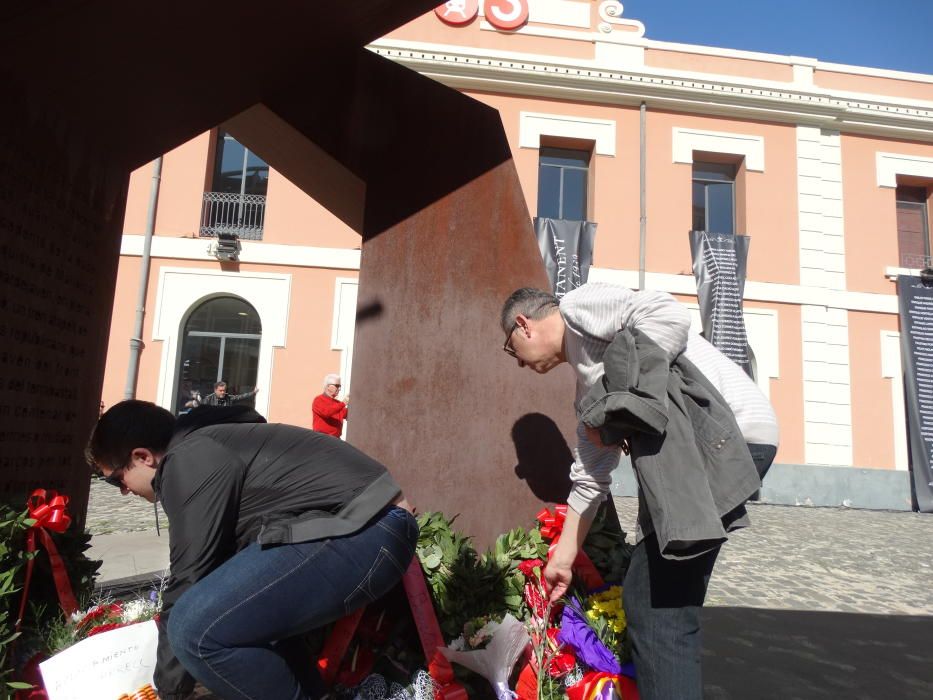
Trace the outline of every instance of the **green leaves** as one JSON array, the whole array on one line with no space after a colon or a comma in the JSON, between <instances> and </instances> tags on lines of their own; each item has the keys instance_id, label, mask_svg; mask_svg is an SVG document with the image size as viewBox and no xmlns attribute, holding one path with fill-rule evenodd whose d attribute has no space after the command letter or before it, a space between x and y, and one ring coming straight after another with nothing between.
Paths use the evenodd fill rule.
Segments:
<instances>
[{"instance_id":1,"label":"green leaves","mask_svg":"<svg viewBox=\"0 0 933 700\"><path fill-rule=\"evenodd\" d=\"M448 520L442 513L430 512L419 516L420 535L417 552L426 576L440 625L448 641L460 634L466 622L480 616L502 616L506 613L511 613L520 619L526 615L523 593L524 577L515 567L522 560L546 557L547 545L537 530L526 531L521 528L514 529L500 536L488 551L480 554L473 547L471 539L452 529L456 516Z\"/></svg>"},{"instance_id":2,"label":"green leaves","mask_svg":"<svg viewBox=\"0 0 933 700\"><path fill-rule=\"evenodd\" d=\"M626 533L621 529L612 499L607 499L600 507L583 544L583 549L607 583L621 583L628 566L634 546L626 542Z\"/></svg>"},{"instance_id":3,"label":"green leaves","mask_svg":"<svg viewBox=\"0 0 933 700\"><path fill-rule=\"evenodd\" d=\"M18 608L20 587L19 580L22 568L31 556L24 552L25 531L36 521L28 517L28 511L17 512L5 504L0 504L0 684L17 689L27 689L32 687L28 684L8 682L4 679L12 672L9 656L10 644L21 635L15 632L15 620L13 615Z\"/></svg>"},{"instance_id":4,"label":"green leaves","mask_svg":"<svg viewBox=\"0 0 933 700\"><path fill-rule=\"evenodd\" d=\"M532 559L546 560L548 547L537 528L529 530L516 528L501 535L487 552L480 553L476 551L470 538L452 529L457 516L449 519L439 512L427 512L418 517L420 534L416 552L424 570L440 626L447 642L459 636L469 619L485 616L503 616L508 612L520 619L526 619L528 612L524 599L525 576L517 569L519 562ZM633 547L627 543L609 502L608 506L600 509L584 544L584 549L607 582L621 582Z\"/></svg>"}]
</instances>

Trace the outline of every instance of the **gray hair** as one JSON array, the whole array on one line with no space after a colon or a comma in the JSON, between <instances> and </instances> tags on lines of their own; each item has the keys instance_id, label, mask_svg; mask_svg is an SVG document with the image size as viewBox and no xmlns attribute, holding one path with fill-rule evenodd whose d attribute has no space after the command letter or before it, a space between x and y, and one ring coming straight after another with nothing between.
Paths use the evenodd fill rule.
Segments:
<instances>
[{"instance_id":1,"label":"gray hair","mask_svg":"<svg viewBox=\"0 0 933 700\"><path fill-rule=\"evenodd\" d=\"M551 314L559 305L559 299L548 291L528 287L524 287L514 291L504 303L501 314L500 322L503 332L508 333L513 326L516 316L520 314L532 320L539 320Z\"/></svg>"},{"instance_id":2,"label":"gray hair","mask_svg":"<svg viewBox=\"0 0 933 700\"><path fill-rule=\"evenodd\" d=\"M323 388L326 388L330 384L341 385L341 377L337 374L332 373L325 376L323 384Z\"/></svg>"}]
</instances>

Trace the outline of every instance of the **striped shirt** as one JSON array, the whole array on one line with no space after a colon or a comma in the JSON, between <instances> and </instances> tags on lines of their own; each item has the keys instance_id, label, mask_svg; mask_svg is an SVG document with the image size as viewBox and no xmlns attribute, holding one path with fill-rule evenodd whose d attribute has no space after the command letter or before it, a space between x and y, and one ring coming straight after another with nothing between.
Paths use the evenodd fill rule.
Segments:
<instances>
[{"instance_id":1,"label":"striped shirt","mask_svg":"<svg viewBox=\"0 0 933 700\"><path fill-rule=\"evenodd\" d=\"M667 293L655 291L634 291L624 287L603 283L588 283L568 293L561 299L559 310L565 323L564 348L567 361L573 367L577 380L575 407L579 414L579 401L604 373L603 357L608 346L622 328L637 328L658 345L672 362L682 351L721 393L733 412L746 441L777 445L778 435L776 417L767 399L751 379L734 363L698 335L689 336L690 314L684 306ZM618 464L621 449L617 446L599 447L588 441L583 423L578 423L576 448L570 476L573 486L567 505L585 517L592 517L609 489L612 471Z\"/></svg>"}]
</instances>

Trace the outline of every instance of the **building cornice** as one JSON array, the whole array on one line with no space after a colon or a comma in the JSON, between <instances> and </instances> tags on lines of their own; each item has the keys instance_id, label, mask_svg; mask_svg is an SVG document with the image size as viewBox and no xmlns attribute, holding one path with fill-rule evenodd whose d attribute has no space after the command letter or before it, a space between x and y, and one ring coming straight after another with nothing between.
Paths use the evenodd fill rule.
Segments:
<instances>
[{"instance_id":1,"label":"building cornice","mask_svg":"<svg viewBox=\"0 0 933 700\"><path fill-rule=\"evenodd\" d=\"M361 253L359 249L337 248L280 244L243 240L238 258L239 263L350 270L359 271ZM153 236L151 246L151 257L156 258L168 258L209 262L216 262L216 258L210 253L209 247L216 242L216 238L187 238L163 236ZM139 256L143 255L144 235L123 234L120 254L124 256Z\"/></svg>"},{"instance_id":2,"label":"building cornice","mask_svg":"<svg viewBox=\"0 0 933 700\"><path fill-rule=\"evenodd\" d=\"M797 124L807 124L847 132L933 142L933 102L821 89L804 84L666 70L641 66L623 70L610 69L591 61L530 54L523 54L386 39L381 39L369 46L374 52L457 89L482 91L585 102L633 106L645 101L650 108Z\"/></svg>"}]
</instances>

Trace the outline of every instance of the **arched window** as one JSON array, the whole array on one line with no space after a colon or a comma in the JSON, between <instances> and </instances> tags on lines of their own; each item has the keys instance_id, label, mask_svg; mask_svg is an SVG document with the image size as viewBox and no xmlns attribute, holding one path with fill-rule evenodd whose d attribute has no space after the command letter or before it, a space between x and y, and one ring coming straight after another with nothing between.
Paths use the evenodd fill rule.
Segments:
<instances>
[{"instance_id":1,"label":"arched window","mask_svg":"<svg viewBox=\"0 0 933 700\"><path fill-rule=\"evenodd\" d=\"M227 382L227 395L247 394L255 388L262 328L259 315L251 305L237 297L226 296L209 299L197 306L189 316L182 334L182 348L179 358L175 413L185 412L212 393L216 382ZM253 397L240 401L253 406Z\"/></svg>"}]
</instances>

